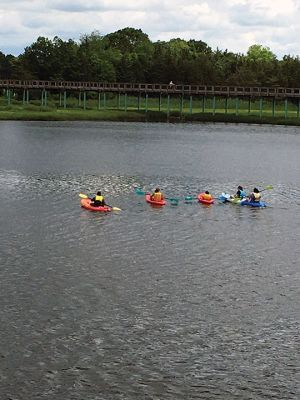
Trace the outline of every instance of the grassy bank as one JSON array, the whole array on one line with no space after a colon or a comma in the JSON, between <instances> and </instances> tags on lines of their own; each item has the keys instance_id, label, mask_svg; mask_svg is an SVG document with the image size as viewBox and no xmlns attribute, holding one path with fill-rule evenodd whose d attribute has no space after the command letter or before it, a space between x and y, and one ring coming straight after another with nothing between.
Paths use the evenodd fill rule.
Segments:
<instances>
[{"instance_id":1,"label":"grassy bank","mask_svg":"<svg viewBox=\"0 0 300 400\"><path fill-rule=\"evenodd\" d=\"M101 103L95 99L91 98L83 107L76 98L68 98L67 106L63 107L56 97L49 99L46 106L41 104L40 100L34 99L28 103L13 99L8 105L6 100L3 96L0 100L0 120L73 121L87 120L94 121L98 121L102 120L111 121L164 122L222 122L245 123L272 124L293 125L300 126L300 119L296 108L293 104L289 105L288 113L284 108L283 104L277 104L276 113L272 108L271 104L265 102L263 110L258 108L254 100L249 111L249 103L245 101L240 101L238 110L234 100L229 101L225 110L222 98L213 104L206 100L205 105L200 100L194 101L192 110L187 98L181 105L178 98L173 98L171 102L167 105L165 99L159 103L157 98L149 98L146 105L144 100L137 104L137 97L128 97L126 101L126 105L118 103L115 97L109 97L105 100L105 104Z\"/></svg>"}]
</instances>

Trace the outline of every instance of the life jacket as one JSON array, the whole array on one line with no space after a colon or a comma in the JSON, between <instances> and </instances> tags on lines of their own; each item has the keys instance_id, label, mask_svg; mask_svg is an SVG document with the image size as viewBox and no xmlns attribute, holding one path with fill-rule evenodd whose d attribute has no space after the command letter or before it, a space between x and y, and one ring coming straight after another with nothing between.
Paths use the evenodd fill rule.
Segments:
<instances>
[{"instance_id":1,"label":"life jacket","mask_svg":"<svg viewBox=\"0 0 300 400\"><path fill-rule=\"evenodd\" d=\"M153 198L151 199L155 201L159 201L163 200L163 196L161 192L155 192L151 197Z\"/></svg>"},{"instance_id":2,"label":"life jacket","mask_svg":"<svg viewBox=\"0 0 300 400\"><path fill-rule=\"evenodd\" d=\"M203 193L202 196L204 200L212 200L212 195L210 194Z\"/></svg>"},{"instance_id":3,"label":"life jacket","mask_svg":"<svg viewBox=\"0 0 300 400\"><path fill-rule=\"evenodd\" d=\"M103 202L104 198L103 196L96 195L95 197L95 201L102 202Z\"/></svg>"},{"instance_id":4,"label":"life jacket","mask_svg":"<svg viewBox=\"0 0 300 400\"><path fill-rule=\"evenodd\" d=\"M253 198L255 202L259 202L261 198L261 194L259 193L254 193L253 191Z\"/></svg>"}]
</instances>

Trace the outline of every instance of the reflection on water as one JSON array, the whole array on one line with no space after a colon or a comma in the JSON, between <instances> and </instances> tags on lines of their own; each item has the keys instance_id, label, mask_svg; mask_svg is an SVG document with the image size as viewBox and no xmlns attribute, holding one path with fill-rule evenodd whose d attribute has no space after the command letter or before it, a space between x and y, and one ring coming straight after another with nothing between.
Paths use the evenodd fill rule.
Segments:
<instances>
[{"instance_id":1,"label":"reflection on water","mask_svg":"<svg viewBox=\"0 0 300 400\"><path fill-rule=\"evenodd\" d=\"M231 399L299 399L299 217L299 138L293 128L229 125L190 125L91 123L0 123L0 196L2 209L0 216L1 291L0 388L1 398L26 399ZM269 206L264 210L217 202L208 208L194 200L186 204L184 198L207 189L216 196L224 191L232 193L239 183L249 190L256 186L263 188L272 183L274 189L263 192L263 199ZM109 203L123 210L107 214L92 213L80 208L79 192L93 194L99 189L103 190ZM154 209L134 189L152 190L158 184L168 197L179 197L179 204ZM280 165L271 161L281 159Z\"/></svg>"}]
</instances>

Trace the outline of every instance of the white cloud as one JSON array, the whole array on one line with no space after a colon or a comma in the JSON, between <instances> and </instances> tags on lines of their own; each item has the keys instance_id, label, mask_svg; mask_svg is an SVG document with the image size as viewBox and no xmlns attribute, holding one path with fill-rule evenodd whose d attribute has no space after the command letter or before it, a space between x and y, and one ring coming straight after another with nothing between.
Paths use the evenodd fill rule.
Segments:
<instances>
[{"instance_id":1,"label":"white cloud","mask_svg":"<svg viewBox=\"0 0 300 400\"><path fill-rule=\"evenodd\" d=\"M17 55L22 53L25 47L31 44L40 36L51 38L58 36L65 40L70 39L78 40L82 34L88 34L97 29L103 35L129 26L135 28L141 29L154 41L175 38L203 40L212 48L226 49L236 52L245 53L250 45L257 43L267 46L280 57L285 54L300 55L300 28L298 22L300 18L299 0L154 0L38 0L0 0L0 51Z\"/></svg>"}]
</instances>

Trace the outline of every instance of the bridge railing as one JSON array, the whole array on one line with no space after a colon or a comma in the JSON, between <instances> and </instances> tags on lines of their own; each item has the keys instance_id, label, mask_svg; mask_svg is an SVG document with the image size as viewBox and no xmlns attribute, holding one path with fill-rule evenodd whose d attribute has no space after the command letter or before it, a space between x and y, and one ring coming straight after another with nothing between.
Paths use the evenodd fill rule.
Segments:
<instances>
[{"instance_id":1,"label":"bridge railing","mask_svg":"<svg viewBox=\"0 0 300 400\"><path fill-rule=\"evenodd\" d=\"M5 89L37 89L54 90L87 91L130 93L149 93L196 95L226 96L271 97L281 97L283 98L300 97L300 88L272 87L255 87L251 86L247 87L238 86L208 85L186 85L147 83L119 83L97 82L63 81L26 80L25 80L0 80L0 88Z\"/></svg>"}]
</instances>

